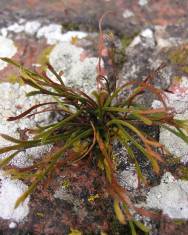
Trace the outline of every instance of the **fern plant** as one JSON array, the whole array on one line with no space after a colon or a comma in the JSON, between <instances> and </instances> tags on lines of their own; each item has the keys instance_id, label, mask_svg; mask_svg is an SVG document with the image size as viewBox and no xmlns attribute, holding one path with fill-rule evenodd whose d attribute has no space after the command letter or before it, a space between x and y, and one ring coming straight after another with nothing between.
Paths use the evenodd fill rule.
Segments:
<instances>
[{"instance_id":1,"label":"fern plant","mask_svg":"<svg viewBox=\"0 0 188 235\"><path fill-rule=\"evenodd\" d=\"M188 143L188 138L184 131L187 127L187 121L174 119L174 111L165 104L165 95L162 90L152 85L153 80L156 74L163 66L160 67L141 82L135 81L126 82L122 85L117 87L117 73L115 70L115 63L114 44L109 35L106 37L101 28L102 17L99 24L100 33L99 36L99 54L98 75L96 79L96 89L91 96L78 89L67 87L60 76L51 65L47 65L49 70L55 75L56 81L49 78L45 72L38 72L29 70L17 62L7 58L0 58L4 61L17 67L20 72L20 77L24 83L33 87L33 91L26 95L33 96L39 94L48 95L54 97L54 102L40 103L34 106L17 116L8 118L8 122L29 117L44 112L51 112L64 113L64 118L56 123L38 127L28 130L33 139L27 140L16 139L10 136L3 134L0 136L15 144L0 149L0 154L11 152L6 158L0 161L0 167L8 171L17 178L30 180L31 183L27 190L17 201L15 207L17 207L34 191L39 183L55 175L56 169L60 170L64 167L86 158L96 158L104 170L109 192L114 200L114 208L116 216L122 224L129 223L131 228L132 234L136 234L135 225L145 232L150 231L142 223L134 219L134 214L139 213L146 216L156 216L151 212L147 211L142 208L135 207L129 196L127 191L120 186L116 178L115 166L113 158L112 144L113 145L114 138L123 144L128 152L128 157L135 165L139 183L146 184L147 180L143 173L135 154L134 148L138 149L151 164L153 171L158 175L160 171L160 164L164 161L163 156L168 152L163 145L140 129L140 126L157 126L165 128L179 137ZM20 169L9 167L10 161L22 150L48 144L52 144L55 148L48 154L36 162L30 167ZM161 101L162 107L157 109L144 107L138 103L138 97L144 95L145 92L151 92ZM110 68L107 76L104 76L101 64L104 50L107 50ZM74 154L65 154L74 148L75 144L80 147ZM40 111L35 111L39 108L43 109Z\"/></svg>"}]
</instances>

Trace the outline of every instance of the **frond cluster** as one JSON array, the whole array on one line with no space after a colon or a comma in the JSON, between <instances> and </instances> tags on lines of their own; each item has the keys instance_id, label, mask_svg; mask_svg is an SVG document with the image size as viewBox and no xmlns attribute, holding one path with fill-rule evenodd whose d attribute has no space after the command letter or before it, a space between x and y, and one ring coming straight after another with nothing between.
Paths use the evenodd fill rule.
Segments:
<instances>
[{"instance_id":1,"label":"frond cluster","mask_svg":"<svg viewBox=\"0 0 188 235\"><path fill-rule=\"evenodd\" d=\"M185 122L174 118L174 111L165 104L165 96L162 90L151 84L157 72L164 66L161 66L144 80L142 82L134 81L127 82L120 87L116 87L117 73L115 72L110 78L102 75L99 61L99 74L97 78L97 90L90 96L80 90L65 86L61 76L48 63L48 69L56 76L56 81L52 80L43 72L42 73L29 70L18 63L7 58L1 58L2 60L15 66L20 70L20 78L27 84L33 87L33 91L26 95L33 96L39 94L48 95L54 97L54 102L42 103L34 106L19 115L15 117L10 117L7 121L13 121L23 118L27 118L42 112L49 112L64 113L63 118L55 123L45 126L37 127L34 129L28 129L28 133L32 136L32 140L21 140L2 134L1 136L15 144L0 149L0 154L6 153L10 152L9 156L0 161L0 167L8 171L17 178L30 180L31 184L28 189L17 201L15 206L18 207L36 188L39 183L44 180L53 177L57 169L61 169L85 158L94 158L102 164L107 182L109 191L114 200L114 207L116 215L120 222L124 224L128 221L131 227L132 232L135 232L134 224L146 232L149 231L143 224L133 219L134 212L152 216L152 213L139 208L136 208L128 196L128 192L119 185L116 179L115 168L113 159L112 148L114 139L118 139L127 150L130 161L134 163L138 177L139 183L146 184L147 180L143 173L133 149L137 148L151 164L153 171L158 175L160 171L160 165L164 160L164 156L168 153L163 145L140 129L140 126L157 126L165 128L181 138L188 143L188 138L184 131L187 127ZM21 150L48 144L52 144L54 147L52 151L36 162L30 167L20 169L16 169L9 166L10 162ZM141 105L137 101L139 96L142 96L146 92L152 92L160 100L162 104L161 108L147 108ZM100 36L99 58L102 60L102 51L105 46L102 30ZM73 154L65 154L71 150L75 149L75 145L79 146ZM109 58L113 58L112 52ZM39 107L41 111L36 111Z\"/></svg>"}]
</instances>

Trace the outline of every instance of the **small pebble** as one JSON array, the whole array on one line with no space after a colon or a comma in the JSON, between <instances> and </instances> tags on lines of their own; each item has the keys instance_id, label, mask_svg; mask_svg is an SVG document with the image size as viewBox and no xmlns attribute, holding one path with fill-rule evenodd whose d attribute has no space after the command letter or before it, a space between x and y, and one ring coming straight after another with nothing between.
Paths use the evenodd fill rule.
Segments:
<instances>
[{"instance_id":1,"label":"small pebble","mask_svg":"<svg viewBox=\"0 0 188 235\"><path fill-rule=\"evenodd\" d=\"M14 222L12 222L9 224L9 228L12 229L16 228L17 226L18 225Z\"/></svg>"}]
</instances>

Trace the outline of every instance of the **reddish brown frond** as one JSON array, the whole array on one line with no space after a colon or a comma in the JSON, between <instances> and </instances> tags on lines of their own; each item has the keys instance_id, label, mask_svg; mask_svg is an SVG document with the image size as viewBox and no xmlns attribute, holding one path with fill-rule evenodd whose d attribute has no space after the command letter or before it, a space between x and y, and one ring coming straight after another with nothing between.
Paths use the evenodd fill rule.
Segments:
<instances>
[{"instance_id":1,"label":"reddish brown frond","mask_svg":"<svg viewBox=\"0 0 188 235\"><path fill-rule=\"evenodd\" d=\"M26 116L32 111L42 106L47 105L57 104L57 102L45 102L47 103L43 103L36 105L32 106L32 107L19 115L14 117L10 117L6 120L10 121L14 121L22 118Z\"/></svg>"}]
</instances>

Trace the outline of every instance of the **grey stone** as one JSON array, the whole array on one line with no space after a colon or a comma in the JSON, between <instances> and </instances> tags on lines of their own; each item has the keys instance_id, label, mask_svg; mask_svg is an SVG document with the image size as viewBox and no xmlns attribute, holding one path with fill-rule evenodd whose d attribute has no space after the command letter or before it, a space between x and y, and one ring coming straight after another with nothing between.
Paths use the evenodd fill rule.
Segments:
<instances>
[{"instance_id":1,"label":"grey stone","mask_svg":"<svg viewBox=\"0 0 188 235\"><path fill-rule=\"evenodd\" d=\"M147 196L146 204L148 208L153 208L162 210L164 214L167 214L170 218L177 219L188 219L188 181L180 180L175 180L171 173L167 172L168 173L165 173L161 180L161 184L152 188L151 188Z\"/></svg>"}]
</instances>

